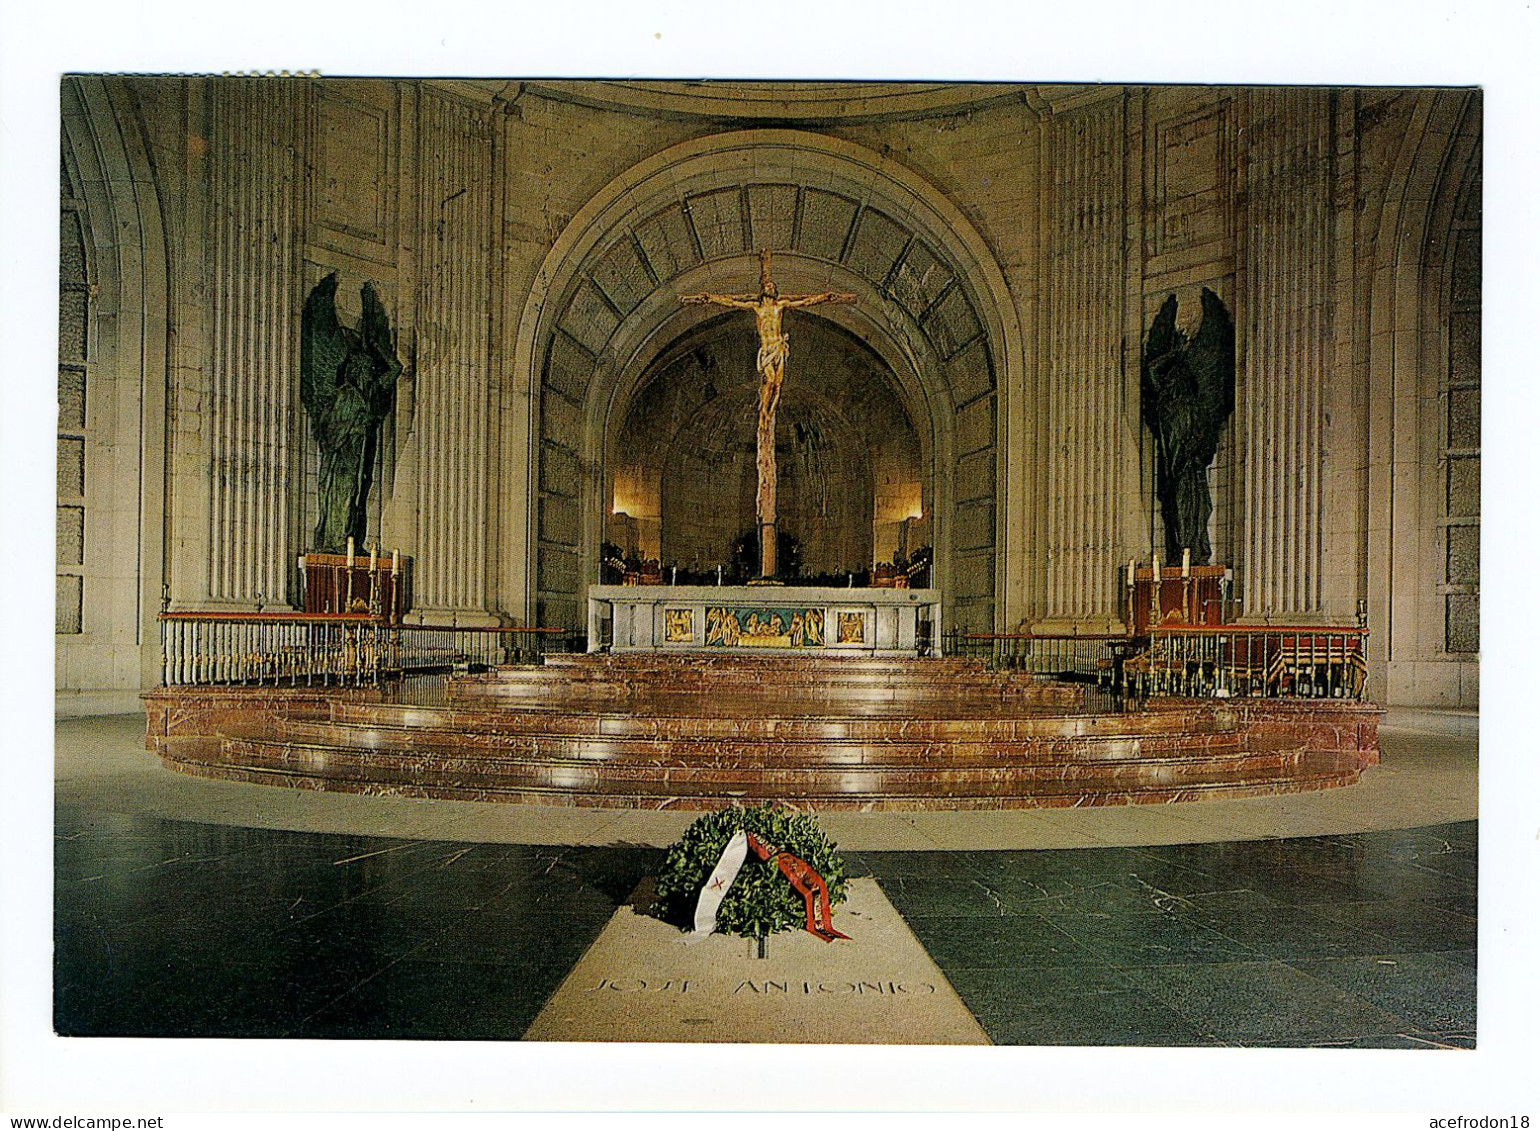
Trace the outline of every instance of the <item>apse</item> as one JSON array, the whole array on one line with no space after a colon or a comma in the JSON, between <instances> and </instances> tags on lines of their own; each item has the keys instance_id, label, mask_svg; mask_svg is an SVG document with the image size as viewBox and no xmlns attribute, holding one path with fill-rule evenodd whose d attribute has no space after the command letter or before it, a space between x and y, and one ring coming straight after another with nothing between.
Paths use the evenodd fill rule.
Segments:
<instances>
[{"instance_id":1,"label":"apse","mask_svg":"<svg viewBox=\"0 0 1540 1131\"><path fill-rule=\"evenodd\" d=\"M758 399L757 342L751 322L729 314L694 327L658 355L610 431L606 539L625 555L657 560L666 569L733 576L736 544L755 527L755 425ZM776 450L779 484L779 528L795 548L791 564L803 578L858 574L899 554L907 556L929 541L929 497L916 430L898 395L893 374L873 350L843 329L808 312L793 312L786 318L791 352L777 420Z\"/></svg>"}]
</instances>

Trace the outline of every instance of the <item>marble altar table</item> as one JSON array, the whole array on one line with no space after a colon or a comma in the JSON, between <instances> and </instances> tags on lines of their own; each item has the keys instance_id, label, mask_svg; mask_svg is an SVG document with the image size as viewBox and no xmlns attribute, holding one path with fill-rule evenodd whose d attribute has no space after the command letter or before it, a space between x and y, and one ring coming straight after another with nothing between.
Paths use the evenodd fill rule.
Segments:
<instances>
[{"instance_id":1,"label":"marble altar table","mask_svg":"<svg viewBox=\"0 0 1540 1131\"><path fill-rule=\"evenodd\" d=\"M894 656L939 655L941 636L941 595L934 589L846 588L785 585L735 586L651 586L595 585L588 589L588 638L590 651L718 651L743 653L839 656Z\"/></svg>"}]
</instances>

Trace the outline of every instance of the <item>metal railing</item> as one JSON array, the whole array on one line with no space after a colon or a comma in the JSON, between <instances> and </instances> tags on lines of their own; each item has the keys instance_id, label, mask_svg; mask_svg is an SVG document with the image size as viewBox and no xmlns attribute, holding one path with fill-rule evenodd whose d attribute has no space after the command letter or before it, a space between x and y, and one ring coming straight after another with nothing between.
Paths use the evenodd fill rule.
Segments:
<instances>
[{"instance_id":1,"label":"metal railing","mask_svg":"<svg viewBox=\"0 0 1540 1131\"><path fill-rule=\"evenodd\" d=\"M984 659L991 667L1051 677L1093 681L1110 686L1115 673L1118 651L1129 639L1121 634L1006 634L970 633L954 629L944 633L943 654Z\"/></svg>"},{"instance_id":2,"label":"metal railing","mask_svg":"<svg viewBox=\"0 0 1540 1131\"><path fill-rule=\"evenodd\" d=\"M277 613L239 614L207 613L161 613L162 683L166 686L237 684L249 685L345 687L370 686L407 674L539 662L547 652L581 651L581 636L564 629L532 627L481 627L389 624L364 615Z\"/></svg>"},{"instance_id":3,"label":"metal railing","mask_svg":"<svg viewBox=\"0 0 1540 1131\"><path fill-rule=\"evenodd\" d=\"M1328 698L1362 700L1367 694L1366 628L1331 626L1223 626L1207 627L1170 626L1151 630L1146 648L1134 648L1121 662L1119 683L1125 694L1138 697L1156 696Z\"/></svg>"},{"instance_id":4,"label":"metal railing","mask_svg":"<svg viewBox=\"0 0 1540 1131\"><path fill-rule=\"evenodd\" d=\"M951 630L943 634L943 654L981 658L996 668L1091 682L1129 698L1171 696L1365 699L1367 691L1366 630L1358 626L1162 626L1141 637L1112 634L988 634ZM547 653L584 651L584 636L565 629L536 627L482 627L390 624L363 615L280 613L161 613L162 681L165 686L236 684L286 686L372 686L407 674L540 662Z\"/></svg>"},{"instance_id":5,"label":"metal railing","mask_svg":"<svg viewBox=\"0 0 1540 1131\"><path fill-rule=\"evenodd\" d=\"M1365 699L1367 693L1366 628L1331 626L1168 626L1152 629L1147 636L968 633L953 629L944 635L944 654L982 658L994 667L1056 678L1089 681L1131 699L1171 696Z\"/></svg>"}]
</instances>

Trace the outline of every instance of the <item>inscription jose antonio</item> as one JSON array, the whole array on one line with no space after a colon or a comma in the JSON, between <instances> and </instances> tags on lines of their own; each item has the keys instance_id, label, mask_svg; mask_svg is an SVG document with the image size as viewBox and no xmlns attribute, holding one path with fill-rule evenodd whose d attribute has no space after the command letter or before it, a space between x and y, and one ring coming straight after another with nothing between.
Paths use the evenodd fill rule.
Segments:
<instances>
[{"instance_id":1,"label":"inscription jose antonio","mask_svg":"<svg viewBox=\"0 0 1540 1131\"><path fill-rule=\"evenodd\" d=\"M936 985L925 982L908 982L889 980L863 981L848 981L742 980L729 992L733 995L766 996L802 996L829 995L885 997L921 996L937 993ZM690 979L669 978L665 979L603 979L583 992L653 993L682 995L692 992L719 992L725 984L701 986Z\"/></svg>"}]
</instances>

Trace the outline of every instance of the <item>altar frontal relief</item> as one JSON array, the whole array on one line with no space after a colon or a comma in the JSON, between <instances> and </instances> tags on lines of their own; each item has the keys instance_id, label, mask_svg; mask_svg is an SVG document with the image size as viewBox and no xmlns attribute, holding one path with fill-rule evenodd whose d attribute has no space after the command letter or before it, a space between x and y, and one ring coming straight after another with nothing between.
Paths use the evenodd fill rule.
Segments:
<instances>
[{"instance_id":1,"label":"altar frontal relief","mask_svg":"<svg viewBox=\"0 0 1540 1131\"><path fill-rule=\"evenodd\" d=\"M694 639L694 609L665 609L665 643L688 643Z\"/></svg>"},{"instance_id":2,"label":"altar frontal relief","mask_svg":"<svg viewBox=\"0 0 1540 1131\"><path fill-rule=\"evenodd\" d=\"M707 646L785 648L824 647L824 609L800 607L707 607L705 615L705 642Z\"/></svg>"}]
</instances>

